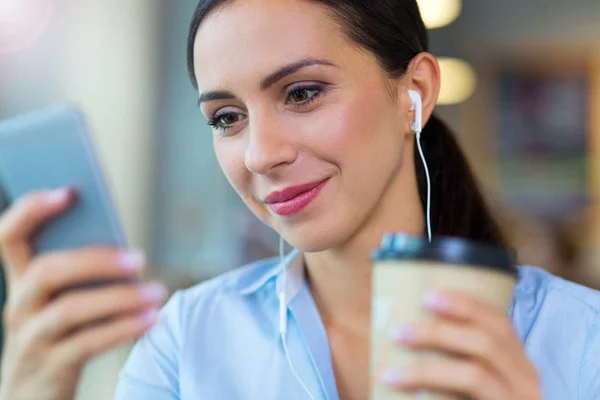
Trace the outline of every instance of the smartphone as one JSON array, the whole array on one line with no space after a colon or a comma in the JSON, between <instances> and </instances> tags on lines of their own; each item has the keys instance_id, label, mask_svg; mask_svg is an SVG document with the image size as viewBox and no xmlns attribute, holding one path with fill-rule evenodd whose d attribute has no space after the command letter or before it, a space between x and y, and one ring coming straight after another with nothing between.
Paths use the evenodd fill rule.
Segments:
<instances>
[{"instance_id":1,"label":"smartphone","mask_svg":"<svg viewBox=\"0 0 600 400\"><path fill-rule=\"evenodd\" d=\"M129 245L109 187L98 158L84 113L73 104L60 104L21 115L0 122L0 183L9 203L32 191L52 189L62 187L72 187L76 194L76 200L70 208L43 226L32 239L35 252L40 253L78 249L83 247L103 245L124 248Z\"/></svg>"}]
</instances>

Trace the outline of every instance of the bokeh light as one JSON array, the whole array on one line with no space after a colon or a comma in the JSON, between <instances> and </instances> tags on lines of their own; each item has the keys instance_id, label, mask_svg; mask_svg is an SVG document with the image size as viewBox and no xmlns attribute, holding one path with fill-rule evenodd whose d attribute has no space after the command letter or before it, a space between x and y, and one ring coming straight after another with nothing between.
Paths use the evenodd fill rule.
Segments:
<instances>
[{"instance_id":1,"label":"bokeh light","mask_svg":"<svg viewBox=\"0 0 600 400\"><path fill-rule=\"evenodd\" d=\"M49 23L52 10L52 0L0 0L0 54L18 51L24 48L40 37Z\"/></svg>"},{"instance_id":2,"label":"bokeh light","mask_svg":"<svg viewBox=\"0 0 600 400\"><path fill-rule=\"evenodd\" d=\"M417 0L423 18L427 28L432 29L443 27L453 22L459 16L462 9L462 0Z\"/></svg>"},{"instance_id":3,"label":"bokeh light","mask_svg":"<svg viewBox=\"0 0 600 400\"><path fill-rule=\"evenodd\" d=\"M454 58L448 58L440 57L438 60L441 72L441 87L438 99L438 104L443 105L448 105L461 103L471 97L476 87L476 74L474 70L469 64L462 60Z\"/></svg>"}]
</instances>

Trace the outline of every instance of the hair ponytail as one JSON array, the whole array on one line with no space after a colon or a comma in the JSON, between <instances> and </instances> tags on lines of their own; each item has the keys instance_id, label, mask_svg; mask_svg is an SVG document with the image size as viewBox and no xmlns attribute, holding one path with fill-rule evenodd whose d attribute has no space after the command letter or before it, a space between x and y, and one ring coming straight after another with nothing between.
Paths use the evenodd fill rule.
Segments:
<instances>
[{"instance_id":1,"label":"hair ponytail","mask_svg":"<svg viewBox=\"0 0 600 400\"><path fill-rule=\"evenodd\" d=\"M499 245L506 245L500 228L489 209L464 154L450 129L440 118L433 114L425 126L421 135L421 144L428 166L431 182L431 215L432 235L437 236L450 236L467 238L472 240ZM427 197L427 185L425 171L416 144L414 150L418 188L421 201L425 210Z\"/></svg>"}]
</instances>

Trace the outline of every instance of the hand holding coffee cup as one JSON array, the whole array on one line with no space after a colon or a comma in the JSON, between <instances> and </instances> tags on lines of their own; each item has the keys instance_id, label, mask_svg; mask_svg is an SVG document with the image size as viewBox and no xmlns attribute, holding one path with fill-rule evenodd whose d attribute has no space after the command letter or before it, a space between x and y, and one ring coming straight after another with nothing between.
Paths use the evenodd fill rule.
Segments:
<instances>
[{"instance_id":1,"label":"hand holding coffee cup","mask_svg":"<svg viewBox=\"0 0 600 400\"><path fill-rule=\"evenodd\" d=\"M509 250L460 239L449 238L437 239L430 243L426 239L398 234L385 236L380 249L374 255L371 356L371 400L408 399L452 400L459 399L541 399L536 371L528 359L507 315L517 277L513 254Z\"/></svg>"}]
</instances>

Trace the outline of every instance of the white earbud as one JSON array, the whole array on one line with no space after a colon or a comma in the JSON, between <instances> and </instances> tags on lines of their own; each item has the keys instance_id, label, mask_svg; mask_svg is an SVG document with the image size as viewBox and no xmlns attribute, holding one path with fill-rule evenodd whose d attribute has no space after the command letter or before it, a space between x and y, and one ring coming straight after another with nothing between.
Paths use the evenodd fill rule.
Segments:
<instances>
[{"instance_id":1,"label":"white earbud","mask_svg":"<svg viewBox=\"0 0 600 400\"><path fill-rule=\"evenodd\" d=\"M431 183L428 168L421 145L420 140L423 127L422 122L422 99L420 93L414 90L407 90L412 102L410 110L415 112L415 121L411 121L411 129L416 133L417 145L425 170L427 183L427 207L426 212L427 226L427 230L429 242L432 240L431 217Z\"/></svg>"},{"instance_id":2,"label":"white earbud","mask_svg":"<svg viewBox=\"0 0 600 400\"><path fill-rule=\"evenodd\" d=\"M411 129L419 135L422 131L422 102L421 95L417 91L413 90L408 90L412 103L410 111L415 111L415 121L411 123Z\"/></svg>"}]
</instances>

